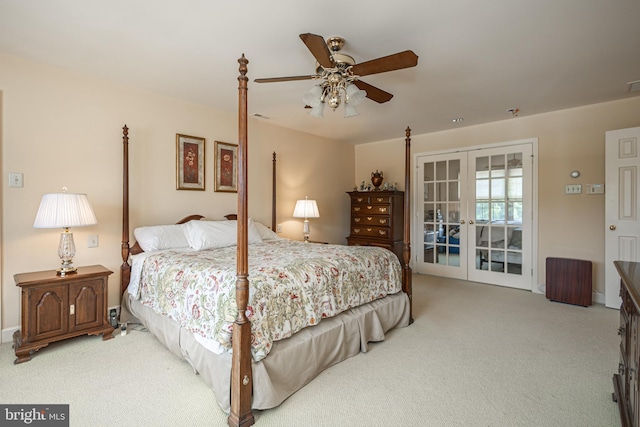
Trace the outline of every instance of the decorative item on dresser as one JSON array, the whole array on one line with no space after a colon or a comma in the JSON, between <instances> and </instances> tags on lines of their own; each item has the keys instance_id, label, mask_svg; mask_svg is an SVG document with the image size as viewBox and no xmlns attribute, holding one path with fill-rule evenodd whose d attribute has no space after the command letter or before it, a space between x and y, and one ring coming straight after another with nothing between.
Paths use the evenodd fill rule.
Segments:
<instances>
[{"instance_id":1,"label":"decorative item on dresser","mask_svg":"<svg viewBox=\"0 0 640 427\"><path fill-rule=\"evenodd\" d=\"M114 330L107 318L108 276L113 272L100 265L78 267L76 273L64 276L60 275L54 270L16 274L14 278L17 286L21 287L21 310L22 314L21 331L16 331L13 336L16 357L15 364L31 360L31 353L47 346L52 342L87 334L92 335L103 334L103 340L111 339Z\"/></svg>"},{"instance_id":2,"label":"decorative item on dresser","mask_svg":"<svg viewBox=\"0 0 640 427\"><path fill-rule=\"evenodd\" d=\"M347 192L351 199L351 211L350 234L347 238L348 245L373 246L383 247L392 251L397 255L401 263L404 264L403 255L404 204L404 193L400 191L383 191L361 192Z\"/></svg>"},{"instance_id":3,"label":"decorative item on dresser","mask_svg":"<svg viewBox=\"0 0 640 427\"><path fill-rule=\"evenodd\" d=\"M615 261L614 264L621 278L620 291L622 302L620 309L620 326L618 330L621 339L620 350L620 361L617 373L613 375L614 391L611 398L618 403L622 426L640 426L640 390L638 378L638 374L640 367L640 341L638 335L638 323L640 319L640 262Z\"/></svg>"}]
</instances>

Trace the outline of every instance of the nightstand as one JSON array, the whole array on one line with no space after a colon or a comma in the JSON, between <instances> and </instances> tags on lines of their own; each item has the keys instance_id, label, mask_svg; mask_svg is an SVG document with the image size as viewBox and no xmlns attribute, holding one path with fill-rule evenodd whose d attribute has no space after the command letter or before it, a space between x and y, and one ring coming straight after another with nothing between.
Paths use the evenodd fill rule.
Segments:
<instances>
[{"instance_id":1,"label":"nightstand","mask_svg":"<svg viewBox=\"0 0 640 427\"><path fill-rule=\"evenodd\" d=\"M103 335L103 340L111 339L114 329L107 320L108 276L113 272L99 265L78 268L77 272L61 276L54 270L15 274L14 279L17 286L21 287L21 331L16 331L13 336L16 357L15 364L31 360L31 353L47 346L49 343L82 335Z\"/></svg>"}]
</instances>

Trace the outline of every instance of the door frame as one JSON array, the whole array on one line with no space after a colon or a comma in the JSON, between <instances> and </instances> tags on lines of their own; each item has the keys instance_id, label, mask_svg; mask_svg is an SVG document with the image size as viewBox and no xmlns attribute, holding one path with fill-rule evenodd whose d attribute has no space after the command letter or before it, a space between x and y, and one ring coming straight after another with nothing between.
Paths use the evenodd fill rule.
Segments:
<instances>
[{"instance_id":1,"label":"door frame","mask_svg":"<svg viewBox=\"0 0 640 427\"><path fill-rule=\"evenodd\" d=\"M545 286L539 282L538 229L538 192L538 137L532 137L523 139L468 146L463 146L455 148L421 152L417 152L413 154L413 168L414 172L411 177L412 181L411 209L412 211L410 228L412 240L416 242L423 242L417 238L418 234L418 224L420 217L420 212L416 209L415 202L419 197L418 191L422 191L422 187L418 188L417 182L420 182L418 175L418 158L424 156L438 155L487 149L513 146L515 145L532 144L532 209L531 230L531 289L532 293L545 294ZM419 251L414 250L411 257L410 265L413 269ZM422 224L420 224L420 232L422 229Z\"/></svg>"}]
</instances>

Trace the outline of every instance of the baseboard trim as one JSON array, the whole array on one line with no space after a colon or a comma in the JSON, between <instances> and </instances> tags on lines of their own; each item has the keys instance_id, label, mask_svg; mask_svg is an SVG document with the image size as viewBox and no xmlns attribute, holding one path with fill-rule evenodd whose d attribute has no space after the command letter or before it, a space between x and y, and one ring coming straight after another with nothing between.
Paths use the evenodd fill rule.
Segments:
<instances>
[{"instance_id":1,"label":"baseboard trim","mask_svg":"<svg viewBox=\"0 0 640 427\"><path fill-rule=\"evenodd\" d=\"M2 330L2 334L0 338L0 343L4 343L13 342L13 335L16 331L20 330L20 327L12 327L14 328L10 328L4 329Z\"/></svg>"}]
</instances>

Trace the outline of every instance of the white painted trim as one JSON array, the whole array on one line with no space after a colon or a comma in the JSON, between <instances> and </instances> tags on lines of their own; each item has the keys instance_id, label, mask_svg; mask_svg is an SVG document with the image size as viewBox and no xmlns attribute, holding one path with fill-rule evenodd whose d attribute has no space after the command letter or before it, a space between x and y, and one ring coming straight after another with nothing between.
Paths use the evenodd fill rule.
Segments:
<instances>
[{"instance_id":1,"label":"white painted trim","mask_svg":"<svg viewBox=\"0 0 640 427\"><path fill-rule=\"evenodd\" d=\"M2 332L0 343L6 343L13 342L13 336L14 332L20 330L20 327L16 326L11 328L3 329Z\"/></svg>"}]
</instances>

